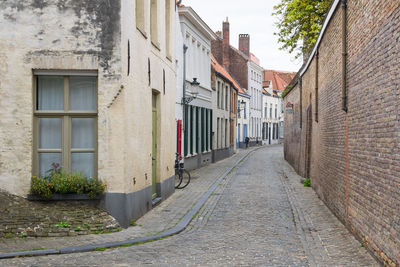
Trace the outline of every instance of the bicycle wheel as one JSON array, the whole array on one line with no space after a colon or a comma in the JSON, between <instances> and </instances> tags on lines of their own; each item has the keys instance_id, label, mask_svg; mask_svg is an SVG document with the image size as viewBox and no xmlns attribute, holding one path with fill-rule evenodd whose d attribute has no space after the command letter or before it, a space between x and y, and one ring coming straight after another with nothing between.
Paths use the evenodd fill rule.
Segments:
<instances>
[{"instance_id":1,"label":"bicycle wheel","mask_svg":"<svg viewBox=\"0 0 400 267\"><path fill-rule=\"evenodd\" d=\"M183 169L184 170L181 170L182 183L178 186L178 189L182 189L186 187L190 182L191 177L189 172L187 170Z\"/></svg>"},{"instance_id":2,"label":"bicycle wheel","mask_svg":"<svg viewBox=\"0 0 400 267\"><path fill-rule=\"evenodd\" d=\"M175 173L175 188L178 189L182 182L182 176L180 171L179 171Z\"/></svg>"}]
</instances>

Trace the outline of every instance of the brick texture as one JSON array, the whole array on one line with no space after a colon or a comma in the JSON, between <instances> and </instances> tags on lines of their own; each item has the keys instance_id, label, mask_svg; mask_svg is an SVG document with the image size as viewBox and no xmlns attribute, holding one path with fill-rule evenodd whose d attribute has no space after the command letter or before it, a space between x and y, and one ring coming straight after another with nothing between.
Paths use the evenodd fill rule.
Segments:
<instances>
[{"instance_id":1,"label":"brick texture","mask_svg":"<svg viewBox=\"0 0 400 267\"><path fill-rule=\"evenodd\" d=\"M315 191L333 212L378 259L388 266L400 266L400 126L399 119L400 91L400 3L396 0L380 1L348 1L347 28L347 44L348 48L347 69L347 83L348 113L344 112L341 107L342 87L342 10L338 7L327 28L318 49L318 62L315 57L301 79L285 98L285 103L290 102L294 104L294 113L285 113L285 158L301 176L310 176ZM315 119L315 104L318 100L318 123ZM316 79L319 90L318 99L315 99Z\"/></svg>"}]
</instances>

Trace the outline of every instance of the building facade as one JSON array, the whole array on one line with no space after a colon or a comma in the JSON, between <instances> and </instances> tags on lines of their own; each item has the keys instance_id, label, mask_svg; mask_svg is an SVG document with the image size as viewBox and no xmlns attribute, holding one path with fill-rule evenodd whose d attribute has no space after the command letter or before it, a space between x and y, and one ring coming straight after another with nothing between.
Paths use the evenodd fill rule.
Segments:
<instances>
[{"instance_id":1,"label":"building facade","mask_svg":"<svg viewBox=\"0 0 400 267\"><path fill-rule=\"evenodd\" d=\"M181 6L178 9L181 32L183 39L183 50L184 64L182 65L183 77L182 87L177 87L179 91L185 92L182 99L176 99L176 102L181 103L183 110L183 152L186 169L194 169L203 166L212 162L212 157L211 152L212 148L212 116L213 118L212 105L211 72L211 41L215 39L215 33L211 30L191 7ZM200 86L193 86L194 81L200 82Z\"/></svg>"},{"instance_id":2,"label":"building facade","mask_svg":"<svg viewBox=\"0 0 400 267\"><path fill-rule=\"evenodd\" d=\"M258 59L254 55L250 53L249 55L248 68L248 90L251 97L250 106L250 131L249 135L250 139L250 144L261 144L262 140L262 104L263 100L262 87L262 76L263 68L259 65L260 63ZM245 42L249 45L250 40L245 40L251 37L247 35L241 35L239 38L239 42ZM242 52L246 53L250 49L244 49ZM243 49L244 45L238 46Z\"/></svg>"},{"instance_id":3,"label":"building facade","mask_svg":"<svg viewBox=\"0 0 400 267\"><path fill-rule=\"evenodd\" d=\"M249 111L251 98L243 88L241 88L238 92L237 116L237 147L241 148L245 148L246 146L246 142L245 144L246 139L249 135Z\"/></svg>"},{"instance_id":4,"label":"building facade","mask_svg":"<svg viewBox=\"0 0 400 267\"><path fill-rule=\"evenodd\" d=\"M212 57L211 60L212 72L211 81L212 79L213 99L213 119L212 136L213 144L212 161L215 162L233 155L236 151L236 122L237 101L238 85L229 73Z\"/></svg>"},{"instance_id":5,"label":"building facade","mask_svg":"<svg viewBox=\"0 0 400 267\"><path fill-rule=\"evenodd\" d=\"M154 200L164 199L174 192L173 168L174 164L175 138L169 134L175 131L174 109L176 76L175 69L175 0L153 1L138 0L134 2L126 0L108 1L15 1L0 2L0 103L0 110L7 116L2 117L0 124L0 188L14 194L24 196L28 195L31 175L44 176L53 163L58 163L68 171L80 171L88 177L97 177L108 185L101 205L124 226L129 226L129 219L137 219L152 208Z\"/></svg>"},{"instance_id":6,"label":"building facade","mask_svg":"<svg viewBox=\"0 0 400 267\"><path fill-rule=\"evenodd\" d=\"M263 110L262 139L264 144L275 144L280 143L283 138L284 134L284 129L283 125L284 119L284 113L283 102L281 96L283 91L290 83L297 73L289 72L270 70L264 70L263 73L263 104L262 102Z\"/></svg>"},{"instance_id":7,"label":"building facade","mask_svg":"<svg viewBox=\"0 0 400 267\"><path fill-rule=\"evenodd\" d=\"M244 89L249 97L250 95L250 105L247 110L248 122L246 125L247 129L247 136L250 140L249 145L261 144L262 136L262 114L261 110L262 102L262 68L259 61L254 54L250 53L250 36L247 34L239 34L239 50L230 45L230 26L228 19L223 23L222 32L217 32L217 39L212 42L212 51L215 58L221 65L225 67L236 80L240 87ZM247 100L249 98L243 97Z\"/></svg>"},{"instance_id":8,"label":"building facade","mask_svg":"<svg viewBox=\"0 0 400 267\"><path fill-rule=\"evenodd\" d=\"M312 187L323 201L357 238L363 246L367 247L385 266L400 266L400 260L400 197L400 123L399 119L400 93L400 44L399 40L400 24L400 3L396 0L381 1L371 0L367 4L361 1L333 1L333 2L312 53L289 88L285 98L285 117L284 146L285 158L300 175L311 178Z\"/></svg>"}]
</instances>

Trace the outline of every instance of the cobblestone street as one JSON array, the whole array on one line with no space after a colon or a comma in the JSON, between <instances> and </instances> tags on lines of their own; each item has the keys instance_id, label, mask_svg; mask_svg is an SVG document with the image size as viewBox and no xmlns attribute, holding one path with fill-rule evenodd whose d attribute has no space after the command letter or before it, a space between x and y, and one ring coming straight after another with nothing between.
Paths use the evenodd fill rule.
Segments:
<instances>
[{"instance_id":1,"label":"cobblestone street","mask_svg":"<svg viewBox=\"0 0 400 267\"><path fill-rule=\"evenodd\" d=\"M192 221L185 231L175 236L154 242L95 252L0 260L0 266L135 266L139 265L170 266L192 265L203 266L229 266L233 265L258 266L380 266L375 260L347 230L318 198L311 188L305 188L300 182L300 178L283 159L282 145L259 148L253 152L225 178ZM195 187L207 172L223 172L228 164L235 162L237 156L219 163L213 164L192 174L200 176L190 184L186 192L193 190L190 194L183 191L178 191L164 203L138 221L145 229L145 225L156 224L164 214L172 224L177 222L173 219L183 215L187 210L184 202L189 195L195 200L201 194L200 190L196 193ZM121 237L128 232L104 235L103 239ZM203 186L198 186L205 192L211 182L203 182ZM162 227L152 229L162 230ZM179 207L183 208L178 212Z\"/></svg>"}]
</instances>

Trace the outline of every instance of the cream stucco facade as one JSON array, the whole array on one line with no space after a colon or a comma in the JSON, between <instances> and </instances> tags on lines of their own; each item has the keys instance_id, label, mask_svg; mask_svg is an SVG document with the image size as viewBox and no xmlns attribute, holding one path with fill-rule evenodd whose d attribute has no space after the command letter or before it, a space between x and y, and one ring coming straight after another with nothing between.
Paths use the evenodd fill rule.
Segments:
<instances>
[{"instance_id":1,"label":"cream stucco facade","mask_svg":"<svg viewBox=\"0 0 400 267\"><path fill-rule=\"evenodd\" d=\"M173 192L175 137L166 133L175 132L175 90L176 86L175 57L175 0L156 1L156 5L151 1L141 0L143 10L139 28L135 2L126 0L112 1L67 1L50 0L46 1L16 1L0 3L0 98L0 110L3 115L0 121L0 189L25 197L29 191L31 175L35 175L34 146L38 137L34 134L35 118L35 81L39 75L53 75L67 77L84 76L88 73L97 77L97 109L95 133L94 173L107 184L107 192L102 203L125 227L130 219L139 217L151 208L153 199L152 162L156 162L155 188L157 197L165 198ZM157 144L156 155L153 155L152 122L153 100L157 110ZM151 19L150 12L156 16Z\"/></svg>"}]
</instances>

